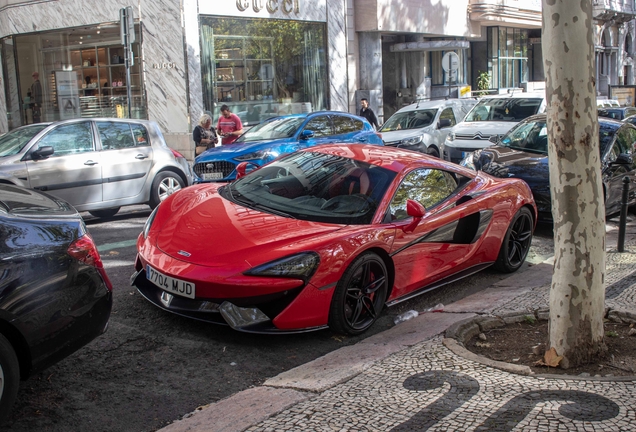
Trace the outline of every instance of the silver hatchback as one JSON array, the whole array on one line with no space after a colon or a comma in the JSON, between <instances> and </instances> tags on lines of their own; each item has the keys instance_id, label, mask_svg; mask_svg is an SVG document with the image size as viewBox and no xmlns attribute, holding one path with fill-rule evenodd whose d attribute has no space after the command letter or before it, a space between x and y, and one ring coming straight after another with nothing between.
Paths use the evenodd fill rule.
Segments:
<instances>
[{"instance_id":1,"label":"silver hatchback","mask_svg":"<svg viewBox=\"0 0 636 432\"><path fill-rule=\"evenodd\" d=\"M52 123L41 123L19 127L0 137L0 183L9 183L44 191L69 202L79 211L87 211L98 217L110 217L116 214L121 206L147 203L152 209L170 194L192 183L192 172L189 164L182 155L168 147L157 124L153 121L103 118L64 120Z\"/></svg>"}]
</instances>

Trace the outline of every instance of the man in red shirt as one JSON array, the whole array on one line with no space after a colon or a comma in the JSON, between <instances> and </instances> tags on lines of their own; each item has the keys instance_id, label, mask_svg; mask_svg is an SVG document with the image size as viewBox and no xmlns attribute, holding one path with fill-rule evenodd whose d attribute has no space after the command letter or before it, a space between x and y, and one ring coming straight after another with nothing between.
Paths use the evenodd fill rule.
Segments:
<instances>
[{"instance_id":1,"label":"man in red shirt","mask_svg":"<svg viewBox=\"0 0 636 432\"><path fill-rule=\"evenodd\" d=\"M235 114L231 113L230 108L226 105L221 105L221 115L219 118L217 126L217 130L222 138L222 144L224 145L233 143L243 132L243 126L239 117Z\"/></svg>"}]
</instances>

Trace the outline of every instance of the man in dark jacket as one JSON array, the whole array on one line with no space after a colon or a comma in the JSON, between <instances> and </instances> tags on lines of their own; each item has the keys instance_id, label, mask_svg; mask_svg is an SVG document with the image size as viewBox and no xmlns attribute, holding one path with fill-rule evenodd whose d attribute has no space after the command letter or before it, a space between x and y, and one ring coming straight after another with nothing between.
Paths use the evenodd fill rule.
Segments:
<instances>
[{"instance_id":1,"label":"man in dark jacket","mask_svg":"<svg viewBox=\"0 0 636 432\"><path fill-rule=\"evenodd\" d=\"M366 118L373 127L377 130L381 127L379 126L377 118L375 114L369 107L369 101L365 98L361 98L361 105L362 107L360 111L360 116Z\"/></svg>"}]
</instances>

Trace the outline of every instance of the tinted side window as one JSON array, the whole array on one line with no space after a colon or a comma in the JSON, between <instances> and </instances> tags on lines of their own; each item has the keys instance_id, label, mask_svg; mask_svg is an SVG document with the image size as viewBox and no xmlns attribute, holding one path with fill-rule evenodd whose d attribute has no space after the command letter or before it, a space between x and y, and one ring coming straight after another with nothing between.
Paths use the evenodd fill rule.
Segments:
<instances>
[{"instance_id":1,"label":"tinted side window","mask_svg":"<svg viewBox=\"0 0 636 432\"><path fill-rule=\"evenodd\" d=\"M130 126L126 123L108 122L96 122L101 141L103 150L131 148L136 146L136 142L134 141Z\"/></svg>"},{"instance_id":2,"label":"tinted side window","mask_svg":"<svg viewBox=\"0 0 636 432\"><path fill-rule=\"evenodd\" d=\"M440 115L440 120L445 119L447 119L451 121L450 126L454 126L456 123L456 119L452 109L451 107L444 109Z\"/></svg>"},{"instance_id":3,"label":"tinted side window","mask_svg":"<svg viewBox=\"0 0 636 432\"><path fill-rule=\"evenodd\" d=\"M356 130L354 125L353 120L348 117L340 116L331 116L334 123L335 134L344 134L353 132Z\"/></svg>"},{"instance_id":4,"label":"tinted side window","mask_svg":"<svg viewBox=\"0 0 636 432\"><path fill-rule=\"evenodd\" d=\"M445 171L434 169L416 169L408 174L401 183L390 205L390 211L392 219L396 220L408 218L406 211L406 200L411 199L418 201L427 209L429 209L448 198L458 187L458 183L453 174Z\"/></svg>"},{"instance_id":5,"label":"tinted side window","mask_svg":"<svg viewBox=\"0 0 636 432\"><path fill-rule=\"evenodd\" d=\"M146 146L150 145L148 137L148 133L145 127L139 124L130 124L133 134L134 139L136 143L136 146Z\"/></svg>"},{"instance_id":6,"label":"tinted side window","mask_svg":"<svg viewBox=\"0 0 636 432\"><path fill-rule=\"evenodd\" d=\"M611 151L618 151L620 155L620 153L631 154L632 141L633 137L630 133L630 130L627 128L620 128L617 134L616 142L614 147L618 146L618 149Z\"/></svg>"},{"instance_id":7,"label":"tinted side window","mask_svg":"<svg viewBox=\"0 0 636 432\"><path fill-rule=\"evenodd\" d=\"M91 125L89 121L59 126L48 133L38 142L38 147L50 146L54 148L54 152L53 156L61 156L94 151L93 136Z\"/></svg>"},{"instance_id":8,"label":"tinted side window","mask_svg":"<svg viewBox=\"0 0 636 432\"><path fill-rule=\"evenodd\" d=\"M330 120L328 116L319 116L310 120L305 127L304 130L310 130L314 132L314 137L323 137L332 135L333 133L331 126Z\"/></svg>"}]
</instances>

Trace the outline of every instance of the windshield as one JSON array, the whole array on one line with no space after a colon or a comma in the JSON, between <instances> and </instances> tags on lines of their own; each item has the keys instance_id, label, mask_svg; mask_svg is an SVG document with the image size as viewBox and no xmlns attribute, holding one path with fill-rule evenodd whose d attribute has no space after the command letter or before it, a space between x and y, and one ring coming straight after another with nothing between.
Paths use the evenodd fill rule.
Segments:
<instances>
[{"instance_id":1,"label":"windshield","mask_svg":"<svg viewBox=\"0 0 636 432\"><path fill-rule=\"evenodd\" d=\"M306 117L276 117L268 120L250 129L234 142L244 142L288 138L294 136L301 124L305 121Z\"/></svg>"},{"instance_id":2,"label":"windshield","mask_svg":"<svg viewBox=\"0 0 636 432\"><path fill-rule=\"evenodd\" d=\"M519 150L547 154L548 148L546 120L540 120L521 123L515 127L507 134L502 138L500 144L503 146Z\"/></svg>"},{"instance_id":3,"label":"windshield","mask_svg":"<svg viewBox=\"0 0 636 432\"><path fill-rule=\"evenodd\" d=\"M46 124L37 124L13 130L1 136L0 137L0 157L11 156L20 153L28 141L49 125Z\"/></svg>"},{"instance_id":4,"label":"windshield","mask_svg":"<svg viewBox=\"0 0 636 432\"><path fill-rule=\"evenodd\" d=\"M298 152L273 162L232 183L219 191L223 197L248 207L292 218L318 222L324 222L340 224L369 224L396 173L387 169L339 156L309 152Z\"/></svg>"},{"instance_id":5,"label":"windshield","mask_svg":"<svg viewBox=\"0 0 636 432\"><path fill-rule=\"evenodd\" d=\"M546 119L521 123L509 131L501 140L499 144L503 146L519 150L544 154L548 154L548 145ZM599 145L601 154L604 154L609 147L613 140L619 125L603 122L599 123Z\"/></svg>"},{"instance_id":6,"label":"windshield","mask_svg":"<svg viewBox=\"0 0 636 432\"><path fill-rule=\"evenodd\" d=\"M537 114L542 102L542 98L484 98L478 102L468 114L464 120L465 122L488 121L505 121L518 122L532 115Z\"/></svg>"},{"instance_id":7,"label":"windshield","mask_svg":"<svg viewBox=\"0 0 636 432\"><path fill-rule=\"evenodd\" d=\"M437 112L437 109L427 109L425 110L419 110L403 112L398 112L391 116L384 124L380 130L380 132L385 132L398 130L419 129L430 125L433 121Z\"/></svg>"}]
</instances>

